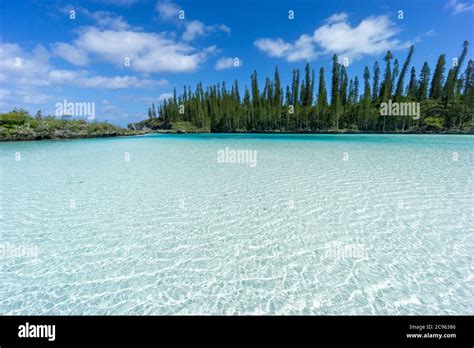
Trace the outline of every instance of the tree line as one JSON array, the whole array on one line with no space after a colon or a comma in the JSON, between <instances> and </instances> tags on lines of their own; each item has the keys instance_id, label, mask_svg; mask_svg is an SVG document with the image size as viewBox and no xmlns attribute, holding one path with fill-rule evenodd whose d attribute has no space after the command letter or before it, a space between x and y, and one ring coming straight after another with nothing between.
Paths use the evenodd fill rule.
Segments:
<instances>
[{"instance_id":1,"label":"tree line","mask_svg":"<svg viewBox=\"0 0 474 348\"><path fill-rule=\"evenodd\" d=\"M242 97L237 79L228 89L224 82L204 88L200 81L193 91L190 86L184 86L182 93L178 95L175 88L173 95L156 108L154 104L148 110L148 123L164 128L176 122L188 122L199 129L214 132L257 131L326 131L351 130L383 132L388 131L467 131L473 130L474 100L474 80L473 61L469 60L461 73L468 50L468 42L464 41L460 56L451 63L447 63L446 54L440 54L433 72L426 61L417 74L415 66L409 66L415 49L411 46L402 66L389 50L386 54L382 66L376 61L371 68L365 66L362 78L348 78L346 66L340 63L337 54L332 55L332 66L328 92L324 67L319 69L317 81L315 72L307 62L303 73L293 68L291 84L285 87L281 85L278 67L275 68L273 80L267 77L261 90L256 71L251 74L250 87L246 85ZM403 116L381 116L380 105L390 100L397 103L420 102L421 115L419 119Z\"/></svg>"}]
</instances>

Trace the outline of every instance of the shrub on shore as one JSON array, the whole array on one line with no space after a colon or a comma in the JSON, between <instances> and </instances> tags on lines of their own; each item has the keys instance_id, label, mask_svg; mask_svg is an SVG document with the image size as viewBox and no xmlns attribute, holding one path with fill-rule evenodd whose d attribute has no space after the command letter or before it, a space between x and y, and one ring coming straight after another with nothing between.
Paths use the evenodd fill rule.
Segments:
<instances>
[{"instance_id":1,"label":"shrub on shore","mask_svg":"<svg viewBox=\"0 0 474 348\"><path fill-rule=\"evenodd\" d=\"M71 119L59 119L53 116L42 116L40 112L34 117L30 116L27 111L20 109L14 109L12 111L0 114L0 141L17 140L57 139L66 138L80 138L110 136L129 135L141 134L141 132L127 130L105 122L90 122L80 119L75 120Z\"/></svg>"}]
</instances>

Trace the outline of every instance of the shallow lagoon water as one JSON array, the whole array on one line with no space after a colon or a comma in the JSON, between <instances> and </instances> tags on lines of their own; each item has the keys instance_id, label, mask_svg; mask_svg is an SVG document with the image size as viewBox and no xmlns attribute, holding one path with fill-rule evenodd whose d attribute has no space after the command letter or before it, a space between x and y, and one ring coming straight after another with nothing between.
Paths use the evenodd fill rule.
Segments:
<instances>
[{"instance_id":1,"label":"shallow lagoon water","mask_svg":"<svg viewBox=\"0 0 474 348\"><path fill-rule=\"evenodd\" d=\"M197 135L155 135L119 138L0 143L0 314L474 314L474 218L473 171L474 137L467 135L304 135L201 134ZM243 163L219 163L217 153L225 149L257 151L256 167Z\"/></svg>"}]
</instances>

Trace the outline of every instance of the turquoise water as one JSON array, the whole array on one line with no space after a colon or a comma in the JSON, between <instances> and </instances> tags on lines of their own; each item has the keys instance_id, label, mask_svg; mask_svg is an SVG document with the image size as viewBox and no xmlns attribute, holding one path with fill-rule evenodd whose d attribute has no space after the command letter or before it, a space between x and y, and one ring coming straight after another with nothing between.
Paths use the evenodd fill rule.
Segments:
<instances>
[{"instance_id":1,"label":"turquoise water","mask_svg":"<svg viewBox=\"0 0 474 348\"><path fill-rule=\"evenodd\" d=\"M474 137L449 135L246 135L162 135L101 139L0 143L0 314L474 314L474 216L473 175ZM217 155L226 150L246 150L257 157L241 157L242 164L228 156L222 164Z\"/></svg>"}]
</instances>

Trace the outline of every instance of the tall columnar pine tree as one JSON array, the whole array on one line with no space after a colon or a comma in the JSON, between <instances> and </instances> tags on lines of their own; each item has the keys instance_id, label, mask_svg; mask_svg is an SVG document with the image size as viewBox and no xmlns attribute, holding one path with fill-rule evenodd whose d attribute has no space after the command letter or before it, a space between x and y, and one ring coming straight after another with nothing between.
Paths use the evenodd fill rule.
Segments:
<instances>
[{"instance_id":1,"label":"tall columnar pine tree","mask_svg":"<svg viewBox=\"0 0 474 348\"><path fill-rule=\"evenodd\" d=\"M392 85L391 59L393 59L393 56L390 51L387 51L386 56L385 54L384 61L386 62L386 66L384 76L383 83L382 81L381 95L380 95L382 102L387 102L389 101L391 97ZM386 117L384 114L383 121L383 125L382 129L384 133L386 129Z\"/></svg>"},{"instance_id":2,"label":"tall columnar pine tree","mask_svg":"<svg viewBox=\"0 0 474 348\"><path fill-rule=\"evenodd\" d=\"M401 99L403 91L404 81L405 75L407 71L409 65L414 51L414 47L413 44L410 48L409 52L405 61L403 65L397 85L395 93L395 101L399 101Z\"/></svg>"},{"instance_id":3,"label":"tall columnar pine tree","mask_svg":"<svg viewBox=\"0 0 474 348\"><path fill-rule=\"evenodd\" d=\"M339 78L339 72L340 68L339 67L338 58L335 53L332 58L332 73L331 96L331 116L332 124L333 128L338 129L339 127L339 117L340 101Z\"/></svg>"},{"instance_id":4,"label":"tall columnar pine tree","mask_svg":"<svg viewBox=\"0 0 474 348\"><path fill-rule=\"evenodd\" d=\"M384 61L386 62L386 66L384 76L384 78L382 82L381 95L380 93L381 100L385 102L389 100L391 96L392 84L391 58L393 60L393 56L389 50L384 57Z\"/></svg>"},{"instance_id":5,"label":"tall columnar pine tree","mask_svg":"<svg viewBox=\"0 0 474 348\"><path fill-rule=\"evenodd\" d=\"M419 91L418 100L421 101L425 100L427 97L428 87L430 75L430 69L427 62L424 62L423 66L420 73L419 82Z\"/></svg>"},{"instance_id":6,"label":"tall columnar pine tree","mask_svg":"<svg viewBox=\"0 0 474 348\"><path fill-rule=\"evenodd\" d=\"M435 69L431 83L430 91L429 94L429 98L432 99L437 99L441 98L442 94L442 86L444 78L445 66L446 64L445 55L443 54L439 56Z\"/></svg>"},{"instance_id":7,"label":"tall columnar pine tree","mask_svg":"<svg viewBox=\"0 0 474 348\"><path fill-rule=\"evenodd\" d=\"M416 77L416 70L414 66L413 66L411 70L410 79L408 87L407 96L409 99L413 100L417 97L418 93L418 85Z\"/></svg>"},{"instance_id":8,"label":"tall columnar pine tree","mask_svg":"<svg viewBox=\"0 0 474 348\"><path fill-rule=\"evenodd\" d=\"M321 67L319 73L319 77L318 94L316 107L317 119L317 123L318 129L322 125L324 128L330 120L324 118L325 115L327 115L328 104L324 73L324 68Z\"/></svg>"},{"instance_id":9,"label":"tall columnar pine tree","mask_svg":"<svg viewBox=\"0 0 474 348\"><path fill-rule=\"evenodd\" d=\"M398 59L395 59L394 62L394 66L392 76L392 81L390 94L391 96L395 94L394 93L395 82L397 79L400 71L399 70L399 64Z\"/></svg>"},{"instance_id":10,"label":"tall columnar pine tree","mask_svg":"<svg viewBox=\"0 0 474 348\"><path fill-rule=\"evenodd\" d=\"M371 98L370 77L370 73L369 69L366 65L364 71L364 91L362 109L362 111L363 119L358 123L362 122L362 128L367 129L368 129L369 125L369 123L371 120Z\"/></svg>"},{"instance_id":11,"label":"tall columnar pine tree","mask_svg":"<svg viewBox=\"0 0 474 348\"><path fill-rule=\"evenodd\" d=\"M374 74L373 81L373 85L372 89L373 91L372 96L372 100L375 101L376 101L379 96L380 88L379 90L380 76L380 70L378 62L376 61L373 68Z\"/></svg>"}]
</instances>

